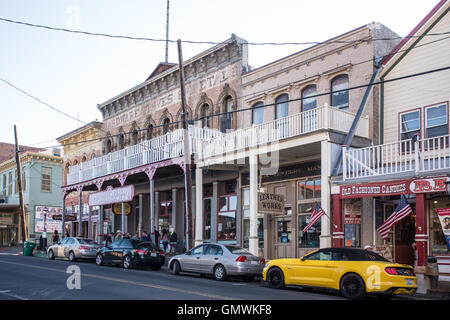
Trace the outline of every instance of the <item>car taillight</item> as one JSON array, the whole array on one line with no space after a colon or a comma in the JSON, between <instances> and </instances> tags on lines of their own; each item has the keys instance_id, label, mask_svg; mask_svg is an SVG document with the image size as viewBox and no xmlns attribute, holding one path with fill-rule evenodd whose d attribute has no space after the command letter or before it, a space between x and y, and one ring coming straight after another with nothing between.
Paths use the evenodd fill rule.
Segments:
<instances>
[{"instance_id":1,"label":"car taillight","mask_svg":"<svg viewBox=\"0 0 450 320\"><path fill-rule=\"evenodd\" d=\"M247 257L245 256L239 256L236 260L236 262L247 262Z\"/></svg>"},{"instance_id":2,"label":"car taillight","mask_svg":"<svg viewBox=\"0 0 450 320\"><path fill-rule=\"evenodd\" d=\"M160 255L165 256L166 252L164 251L160 251Z\"/></svg>"},{"instance_id":3,"label":"car taillight","mask_svg":"<svg viewBox=\"0 0 450 320\"><path fill-rule=\"evenodd\" d=\"M135 251L139 254L147 254L147 251L146 250L138 249Z\"/></svg>"},{"instance_id":4,"label":"car taillight","mask_svg":"<svg viewBox=\"0 0 450 320\"><path fill-rule=\"evenodd\" d=\"M89 250L89 247L87 246L80 246L79 249L82 250Z\"/></svg>"},{"instance_id":5,"label":"car taillight","mask_svg":"<svg viewBox=\"0 0 450 320\"><path fill-rule=\"evenodd\" d=\"M385 272L391 275L399 275L399 274L395 268L391 267L387 267L386 269L385 267Z\"/></svg>"}]
</instances>

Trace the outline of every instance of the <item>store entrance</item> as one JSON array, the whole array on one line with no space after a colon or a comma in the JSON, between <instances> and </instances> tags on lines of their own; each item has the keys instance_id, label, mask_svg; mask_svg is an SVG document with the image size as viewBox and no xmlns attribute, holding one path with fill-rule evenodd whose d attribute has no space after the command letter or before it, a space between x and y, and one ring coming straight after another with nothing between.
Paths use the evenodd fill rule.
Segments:
<instances>
[{"instance_id":1,"label":"store entrance","mask_svg":"<svg viewBox=\"0 0 450 320\"><path fill-rule=\"evenodd\" d=\"M411 207L413 207L413 213L403 219L394 225L394 250L395 262L414 266L414 252L413 245L415 238L415 226L416 220L415 213L415 209L411 203Z\"/></svg>"}]
</instances>

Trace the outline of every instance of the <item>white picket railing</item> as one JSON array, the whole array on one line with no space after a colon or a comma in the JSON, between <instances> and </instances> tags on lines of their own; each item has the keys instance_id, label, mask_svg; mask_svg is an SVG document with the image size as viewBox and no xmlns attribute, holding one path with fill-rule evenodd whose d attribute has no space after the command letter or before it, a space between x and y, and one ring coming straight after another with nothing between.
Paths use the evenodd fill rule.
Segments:
<instances>
[{"instance_id":1,"label":"white picket railing","mask_svg":"<svg viewBox=\"0 0 450 320\"><path fill-rule=\"evenodd\" d=\"M217 155L267 144L324 129L330 129L348 133L355 116L351 113L327 106L324 106L258 125L225 133L212 129L189 126L189 142L191 154L197 155L197 159L204 159ZM183 129L177 129L166 134L105 155L70 167L67 176L67 185L70 185L127 170L148 164L182 156L184 155L184 142ZM368 118L361 118L355 135L368 138Z\"/></svg>"},{"instance_id":2,"label":"white picket railing","mask_svg":"<svg viewBox=\"0 0 450 320\"><path fill-rule=\"evenodd\" d=\"M343 154L343 179L355 179L386 175L408 173L419 173L439 170L450 169L450 150L449 145L450 135L446 135L437 137L420 139L414 141L411 139L358 149L348 149L344 147Z\"/></svg>"},{"instance_id":3,"label":"white picket railing","mask_svg":"<svg viewBox=\"0 0 450 320\"><path fill-rule=\"evenodd\" d=\"M198 155L200 160L205 160L211 157L222 155L240 150L282 141L282 140L324 129L330 129L347 133L350 129L355 116L348 112L325 105L324 106L258 125L243 129L236 130L216 137L211 139L202 141L202 150L199 150ZM356 135L368 138L369 123L367 117L361 118L355 133Z\"/></svg>"}]
</instances>

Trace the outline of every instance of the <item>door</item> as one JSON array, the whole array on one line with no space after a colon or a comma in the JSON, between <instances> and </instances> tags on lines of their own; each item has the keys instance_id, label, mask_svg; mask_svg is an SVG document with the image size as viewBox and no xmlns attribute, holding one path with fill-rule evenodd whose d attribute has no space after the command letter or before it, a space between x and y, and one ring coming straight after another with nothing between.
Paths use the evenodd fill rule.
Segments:
<instances>
[{"instance_id":1,"label":"door","mask_svg":"<svg viewBox=\"0 0 450 320\"><path fill-rule=\"evenodd\" d=\"M293 248L292 239L292 224L290 214L282 217L276 217L274 220L273 228L275 231L274 238L275 236L275 241L274 250L275 248L274 257L275 259L290 258L294 256L292 248ZM288 207L286 210L290 210Z\"/></svg>"},{"instance_id":2,"label":"door","mask_svg":"<svg viewBox=\"0 0 450 320\"><path fill-rule=\"evenodd\" d=\"M333 281L333 274L335 265L335 261L332 260L332 249L321 249L300 259L299 258L299 263L291 266L292 279L295 284L313 286L328 287L332 285Z\"/></svg>"},{"instance_id":3,"label":"door","mask_svg":"<svg viewBox=\"0 0 450 320\"><path fill-rule=\"evenodd\" d=\"M61 242L54 246L54 249L53 249L55 257L64 257L64 247L69 238L63 238Z\"/></svg>"},{"instance_id":4,"label":"door","mask_svg":"<svg viewBox=\"0 0 450 320\"><path fill-rule=\"evenodd\" d=\"M119 247L120 244L122 240L119 240L112 242L109 247L105 247L105 249L103 252L103 259L104 263L112 263L114 259L114 249Z\"/></svg>"},{"instance_id":5,"label":"door","mask_svg":"<svg viewBox=\"0 0 450 320\"><path fill-rule=\"evenodd\" d=\"M67 258L69 256L69 252L73 249L73 247L75 244L75 239L73 238L67 238L67 241L63 247L63 256Z\"/></svg>"},{"instance_id":6,"label":"door","mask_svg":"<svg viewBox=\"0 0 450 320\"><path fill-rule=\"evenodd\" d=\"M123 258L126 252L132 249L133 247L131 240L127 239L123 239L119 246L113 249L113 263L122 263Z\"/></svg>"},{"instance_id":7,"label":"door","mask_svg":"<svg viewBox=\"0 0 450 320\"><path fill-rule=\"evenodd\" d=\"M200 259L201 259L203 255L207 245L199 245L190 251L190 254L184 256L182 260L181 261L181 267L183 270L190 271L199 272Z\"/></svg>"},{"instance_id":8,"label":"door","mask_svg":"<svg viewBox=\"0 0 450 320\"><path fill-rule=\"evenodd\" d=\"M214 266L218 263L220 263L223 257L223 249L219 245L215 245L211 244L206 249L205 253L200 259L200 268L204 271L209 273L213 273Z\"/></svg>"}]
</instances>

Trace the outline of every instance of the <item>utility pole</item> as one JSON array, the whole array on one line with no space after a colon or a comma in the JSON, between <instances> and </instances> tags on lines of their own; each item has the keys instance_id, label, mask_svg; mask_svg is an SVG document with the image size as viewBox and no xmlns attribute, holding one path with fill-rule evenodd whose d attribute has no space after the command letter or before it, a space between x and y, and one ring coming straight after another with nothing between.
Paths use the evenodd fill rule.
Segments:
<instances>
[{"instance_id":1,"label":"utility pole","mask_svg":"<svg viewBox=\"0 0 450 320\"><path fill-rule=\"evenodd\" d=\"M192 223L191 198L191 169L190 171L191 158L188 127L187 125L186 112L186 101L185 92L184 71L182 53L181 42L180 38L177 42L178 51L180 84L181 94L182 116L183 129L184 137L184 165L185 187L185 199L186 221L185 231L186 237L186 249L190 250L193 239L192 234Z\"/></svg>"},{"instance_id":2,"label":"utility pole","mask_svg":"<svg viewBox=\"0 0 450 320\"><path fill-rule=\"evenodd\" d=\"M169 0L167 0L167 6L166 23L166 35L165 52L165 62L168 63L168 51L169 33Z\"/></svg>"},{"instance_id":3,"label":"utility pole","mask_svg":"<svg viewBox=\"0 0 450 320\"><path fill-rule=\"evenodd\" d=\"M18 142L17 135L16 125L14 125L15 147L15 157L17 169L17 179L19 195L20 211L21 215L22 233L22 239L23 249L25 244L26 238L25 214L23 198L22 181L21 167L20 163L19 150L19 146Z\"/></svg>"}]
</instances>

